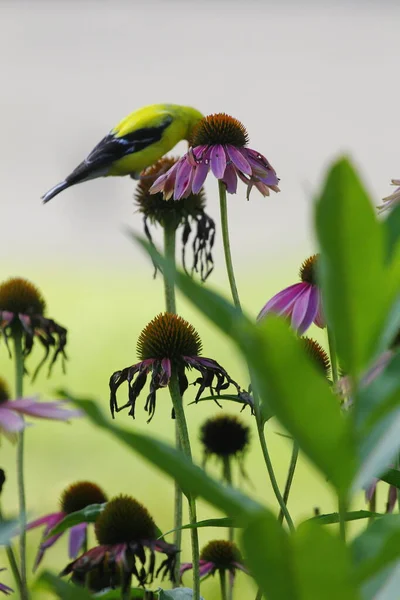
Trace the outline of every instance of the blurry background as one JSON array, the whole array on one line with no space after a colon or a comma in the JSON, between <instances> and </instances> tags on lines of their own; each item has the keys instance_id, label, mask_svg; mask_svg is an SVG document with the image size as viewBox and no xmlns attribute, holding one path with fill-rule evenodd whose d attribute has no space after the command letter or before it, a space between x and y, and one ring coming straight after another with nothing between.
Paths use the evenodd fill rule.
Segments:
<instances>
[{"instance_id":1,"label":"blurry background","mask_svg":"<svg viewBox=\"0 0 400 600\"><path fill-rule=\"evenodd\" d=\"M254 317L266 301L283 286L296 282L299 264L315 249L312 228L312 201L328 163L341 152L351 154L359 166L376 205L390 190L390 178L399 177L397 142L398 99L395 92L400 44L398 33L399 6L389 3L302 3L254 1L148 2L117 1L0 1L0 126L1 278L23 275L41 287L48 304L48 315L69 328L67 377L58 364L50 381L43 372L35 385L25 388L50 398L59 385L97 398L107 411L109 374L136 361L135 345L140 331L163 307L162 279L152 280L152 266L121 232L126 224L140 232L143 225L133 206L134 183L128 178L101 179L73 187L42 207L39 196L67 175L121 118L142 105L161 102L189 103L205 113L224 111L242 120L248 130L252 147L266 155L281 177L281 193L264 199L254 191L250 202L246 202L244 185L229 200L233 252L243 304ZM168 480L116 442L82 423L70 425L38 423L27 432L26 480L31 518L56 510L60 491L73 480L90 478L102 485L109 494L130 493L146 504L162 530L171 529L172 487ZM315 506L325 513L335 509L328 487L303 461L296 476L290 506L296 518L311 516ZM220 361L244 385L248 385L245 369L229 344L180 299L179 311L195 325L204 340L204 353ZM121 412L118 423L172 439L168 394L160 394L156 415L150 425L145 425L144 399L139 400L135 423ZM275 507L254 433L252 451L245 462L251 482L245 489ZM15 450L5 439L1 448L1 465L8 472L3 501L8 512L15 512ZM278 426L272 421L266 429L282 486L291 449L286 439L277 436ZM198 425L218 408L205 403L187 408L196 456L199 460ZM228 293L219 234L215 249L216 269L207 283ZM58 571L66 564L66 545L63 539L46 556L44 565ZM209 213L218 220L217 185L211 177L206 186ZM0 346L1 373L11 378L12 369L4 346ZM238 575L244 597L255 591L246 576ZM31 564L39 539L39 531L29 533ZM210 579L202 590L207 599L212 598L215 583ZM201 504L200 519L215 515L211 508ZM201 542L222 534L202 529ZM41 355L35 352L27 364L32 370ZM182 558L189 559L189 546L185 545ZM236 404L226 408L237 413ZM251 425L249 413L242 416Z\"/></svg>"}]
</instances>

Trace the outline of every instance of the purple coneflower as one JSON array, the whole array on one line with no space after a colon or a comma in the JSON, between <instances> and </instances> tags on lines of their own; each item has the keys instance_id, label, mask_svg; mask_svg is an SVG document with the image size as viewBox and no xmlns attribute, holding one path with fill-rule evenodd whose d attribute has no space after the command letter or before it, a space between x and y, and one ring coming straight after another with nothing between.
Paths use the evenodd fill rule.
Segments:
<instances>
[{"instance_id":1,"label":"purple coneflower","mask_svg":"<svg viewBox=\"0 0 400 600\"><path fill-rule=\"evenodd\" d=\"M200 554L199 569L201 578L205 578L210 575L214 575L217 571L223 573L229 572L232 583L237 570L249 573L245 567L239 550L235 543L224 540L212 540L202 550ZM193 563L182 563L180 570L181 575L188 570L193 569Z\"/></svg>"},{"instance_id":2,"label":"purple coneflower","mask_svg":"<svg viewBox=\"0 0 400 600\"><path fill-rule=\"evenodd\" d=\"M236 119L223 113L206 116L196 125L191 138L189 151L166 173L160 176L154 183L151 189L151 193L163 192L166 200L172 197L176 200L187 197L191 194L198 194L202 187L210 170L216 178L225 184L227 192L231 194L236 193L238 177L247 185L247 199L253 186L257 188L263 196L268 196L270 189L276 192L280 191L278 187L279 180L275 171L266 158L258 152L247 147L248 141L248 135L244 126Z\"/></svg>"},{"instance_id":3,"label":"purple coneflower","mask_svg":"<svg viewBox=\"0 0 400 600\"><path fill-rule=\"evenodd\" d=\"M7 434L13 434L22 431L27 425L23 416L62 421L67 421L72 418L84 415L81 410L69 410L65 408L67 401L59 401L39 402L37 398L33 397L22 398L11 400L7 384L1 377L0 380L0 432Z\"/></svg>"},{"instance_id":4,"label":"purple coneflower","mask_svg":"<svg viewBox=\"0 0 400 600\"><path fill-rule=\"evenodd\" d=\"M14 592L14 590L8 586L4 584L0 583L0 591L4 593L5 595L9 595ZM6 570L5 568L1 568L0 571L4 571Z\"/></svg>"},{"instance_id":5,"label":"purple coneflower","mask_svg":"<svg viewBox=\"0 0 400 600\"><path fill-rule=\"evenodd\" d=\"M95 525L95 533L99 545L86 552L76 560L71 563L62 571L61 576L71 573L79 578L83 575L97 569L104 573L106 568L110 575L109 587L116 587L121 581L122 591L129 589L133 574L141 586L153 581L154 575L168 576L172 581L177 552L176 547L158 538L159 534L155 524L147 509L134 499L128 496L118 496L110 501L97 519ZM163 553L166 557L156 571L155 569L155 552ZM146 549L150 555L147 563Z\"/></svg>"},{"instance_id":6,"label":"purple coneflower","mask_svg":"<svg viewBox=\"0 0 400 600\"><path fill-rule=\"evenodd\" d=\"M65 348L67 341L67 330L59 325L55 321L44 316L46 304L39 290L30 282L21 278L12 278L0 284L0 331L10 353L9 339L17 336L22 336L24 344L23 351L25 356L30 354L35 339L41 342L45 349L45 355L35 371L35 376L49 356L51 349L55 348L50 364L49 371L59 355L65 358Z\"/></svg>"},{"instance_id":7,"label":"purple coneflower","mask_svg":"<svg viewBox=\"0 0 400 600\"><path fill-rule=\"evenodd\" d=\"M258 315L257 320L264 318L269 313L275 313L282 316L291 317L291 326L301 335L308 329L313 322L320 328L325 328L325 323L322 312L321 296L317 281L317 263L319 254L310 257L304 261L300 269L300 273L301 282L290 286L277 294L267 302Z\"/></svg>"},{"instance_id":8,"label":"purple coneflower","mask_svg":"<svg viewBox=\"0 0 400 600\"><path fill-rule=\"evenodd\" d=\"M212 253L215 236L215 223L205 211L206 200L204 190L200 189L197 194L192 194L179 200L165 199L162 193L150 193L150 188L157 178L175 165L178 159L165 157L141 173L141 178L137 186L135 194L135 201L139 211L143 214L144 228L147 238L152 242L149 224L153 225L160 224L163 228L170 227L176 230L181 227L182 259L183 266L186 271L186 247L191 236L192 242L193 259L191 271L200 273L201 280L205 281L213 269L214 263ZM191 235L194 227L195 233Z\"/></svg>"},{"instance_id":9,"label":"purple coneflower","mask_svg":"<svg viewBox=\"0 0 400 600\"><path fill-rule=\"evenodd\" d=\"M102 489L95 484L87 481L83 481L72 484L64 490L60 500L60 511L51 513L31 522L27 526L27 530L33 529L42 525L46 526L43 534L43 538L38 551L33 569L36 569L40 563L46 550L52 546L62 536L61 532L46 539L49 534L67 515L83 509L93 504L102 504L107 502L107 498ZM75 558L85 544L87 539L87 523L80 523L70 528L69 539L69 558Z\"/></svg>"},{"instance_id":10,"label":"purple coneflower","mask_svg":"<svg viewBox=\"0 0 400 600\"><path fill-rule=\"evenodd\" d=\"M382 204L378 206L379 211L382 212L389 210L395 206L400 202L400 187L397 187L394 192L390 195L382 199ZM400 179L392 179L391 182L392 185L400 186Z\"/></svg>"},{"instance_id":11,"label":"purple coneflower","mask_svg":"<svg viewBox=\"0 0 400 600\"><path fill-rule=\"evenodd\" d=\"M202 345L199 335L192 325L177 315L169 313L161 313L146 326L140 335L137 346L140 362L114 373L110 379L110 407L113 418L114 413L129 407L129 415L135 418L135 403L146 382L147 377L151 371L150 392L147 397L145 409L149 414L148 422L153 418L156 405L156 393L158 389L166 387L170 381L172 370L176 370L182 396L188 387L188 380L185 373L185 369L195 369L201 374L194 383L199 386L195 401L199 400L205 389L209 388L212 394L217 394L226 389L232 384L240 394L240 387L215 360L200 356ZM129 401L120 408L117 403L116 394L119 386L127 380L129 387Z\"/></svg>"}]
</instances>

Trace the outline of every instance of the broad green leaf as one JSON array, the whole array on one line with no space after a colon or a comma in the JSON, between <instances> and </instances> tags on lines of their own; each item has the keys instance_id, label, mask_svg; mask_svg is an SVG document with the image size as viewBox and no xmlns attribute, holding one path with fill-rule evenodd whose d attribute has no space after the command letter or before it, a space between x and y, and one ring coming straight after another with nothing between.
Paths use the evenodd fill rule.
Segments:
<instances>
[{"instance_id":1,"label":"broad green leaf","mask_svg":"<svg viewBox=\"0 0 400 600\"><path fill-rule=\"evenodd\" d=\"M365 510L360 510L358 511L353 511L347 512L344 516L344 521L351 521L369 518L373 517L376 518L384 515L380 513L373 512ZM328 524L335 524L339 523L339 513L329 513L315 516L307 520L306 522L316 522L323 525Z\"/></svg>"},{"instance_id":2,"label":"broad green leaf","mask_svg":"<svg viewBox=\"0 0 400 600\"><path fill-rule=\"evenodd\" d=\"M394 256L397 250L397 247L400 242L400 204L398 204L386 217L382 222L385 233L387 254L387 262L390 263Z\"/></svg>"},{"instance_id":3,"label":"broad green leaf","mask_svg":"<svg viewBox=\"0 0 400 600\"><path fill-rule=\"evenodd\" d=\"M352 542L352 550L355 561L358 566L357 573L359 580L365 582L396 561L400 559L400 514L388 514L381 517L375 521Z\"/></svg>"},{"instance_id":4,"label":"broad green leaf","mask_svg":"<svg viewBox=\"0 0 400 600\"><path fill-rule=\"evenodd\" d=\"M256 517L242 532L242 544L246 558L246 563L267 600L299 600L293 568L293 550L291 544L291 538L279 524L275 517L269 513L265 512Z\"/></svg>"},{"instance_id":5,"label":"broad green leaf","mask_svg":"<svg viewBox=\"0 0 400 600\"><path fill-rule=\"evenodd\" d=\"M198 528L209 527L218 527L218 528L222 527L226 528L231 527L238 527L234 519L227 517L222 518L218 518L210 519L199 521L194 525L190 524L186 524L179 528L172 529L162 534L164 537L178 530Z\"/></svg>"},{"instance_id":6,"label":"broad green leaf","mask_svg":"<svg viewBox=\"0 0 400 600\"><path fill-rule=\"evenodd\" d=\"M400 471L396 469L389 469L387 472L380 476L380 479L385 482L399 489L400 489Z\"/></svg>"},{"instance_id":7,"label":"broad green leaf","mask_svg":"<svg viewBox=\"0 0 400 600\"><path fill-rule=\"evenodd\" d=\"M143 240L138 239L139 243L149 252L154 262L162 268L167 276L174 280L181 291L191 300L193 304L235 342L245 357L256 380L256 385L263 402L265 413L271 414L271 408L289 432L298 442L302 449L339 490L345 490L352 478L355 471L353 442L350 427L342 413L329 385L310 361L300 343L281 319L270 317L260 325L254 324L219 295L199 284L186 275L175 271L171 265ZM299 402L299 389L302 393Z\"/></svg>"},{"instance_id":8,"label":"broad green leaf","mask_svg":"<svg viewBox=\"0 0 400 600\"><path fill-rule=\"evenodd\" d=\"M176 588L169 590L164 590L159 587L159 600L191 600L193 597L193 590L190 588L179 587L181 588ZM200 596L200 600L204 600L202 596Z\"/></svg>"},{"instance_id":9,"label":"broad green leaf","mask_svg":"<svg viewBox=\"0 0 400 600\"><path fill-rule=\"evenodd\" d=\"M376 344L389 309L394 298L389 297L384 267L387 252L383 229L376 216L368 194L349 160L342 158L335 163L328 174L316 208L317 232L322 253L322 259L320 273L325 311L328 322L333 330L341 363L346 372L357 377L367 366L374 354Z\"/></svg>"},{"instance_id":10,"label":"broad green leaf","mask_svg":"<svg viewBox=\"0 0 400 600\"><path fill-rule=\"evenodd\" d=\"M49 533L46 539L55 535L62 533L66 530L78 524L83 523L95 522L100 513L105 509L106 503L101 504L96 504L90 505L79 511L74 512L69 514L52 529Z\"/></svg>"},{"instance_id":11,"label":"broad green leaf","mask_svg":"<svg viewBox=\"0 0 400 600\"><path fill-rule=\"evenodd\" d=\"M284 321L276 317L266 319L255 332L260 343L257 349L257 357L252 357L252 367L257 376L258 386L262 390L265 384L269 389L269 402L278 418L289 432L297 441L302 449L322 471L336 488L344 493L350 484L355 471L354 456L354 447L349 416L342 413L337 399L333 394L327 381L319 372L305 352L300 340L295 336Z\"/></svg>"},{"instance_id":12,"label":"broad green leaf","mask_svg":"<svg viewBox=\"0 0 400 600\"><path fill-rule=\"evenodd\" d=\"M91 594L84 588L73 584L48 571L44 571L36 580L34 584L34 590L46 588L52 590L62 600L92 600L99 597L99 600L119 600L121 597L121 589L117 589ZM141 588L131 588L130 596L131 600L149 600L156 597L155 592L150 592Z\"/></svg>"},{"instance_id":13,"label":"broad green leaf","mask_svg":"<svg viewBox=\"0 0 400 600\"><path fill-rule=\"evenodd\" d=\"M400 584L400 563L399 561L381 571L376 575L368 580L362 585L361 590L363 600L392 600L398 597L398 592Z\"/></svg>"},{"instance_id":14,"label":"broad green leaf","mask_svg":"<svg viewBox=\"0 0 400 600\"><path fill-rule=\"evenodd\" d=\"M126 430L118 426L112 421L106 418L95 402L85 399L79 399L64 391L59 391L60 395L68 398L82 409L87 415L93 424L107 431L117 439L155 465L172 478L178 482L182 489L189 490L193 494L203 498L227 514L237 518L239 525L263 509L262 506L244 494L230 487L224 486L206 474L203 469L195 465L176 449L150 436Z\"/></svg>"}]
</instances>

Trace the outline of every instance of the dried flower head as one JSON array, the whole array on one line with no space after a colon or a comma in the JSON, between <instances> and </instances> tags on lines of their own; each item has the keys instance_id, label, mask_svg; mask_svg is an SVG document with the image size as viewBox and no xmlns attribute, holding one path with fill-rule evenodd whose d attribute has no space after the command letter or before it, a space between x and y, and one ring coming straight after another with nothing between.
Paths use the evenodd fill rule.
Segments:
<instances>
[{"instance_id":1,"label":"dried flower head","mask_svg":"<svg viewBox=\"0 0 400 600\"><path fill-rule=\"evenodd\" d=\"M67 330L59 325L55 321L44 316L46 305L40 291L30 282L22 278L12 278L0 284L0 332L4 337L9 352L9 339L22 336L24 344L23 352L25 356L30 354L35 339L39 340L45 349L45 356L38 366L34 374L34 378L49 356L51 349L55 349L50 362L49 372L60 354L65 359L65 348L67 341Z\"/></svg>"},{"instance_id":2,"label":"dried flower head","mask_svg":"<svg viewBox=\"0 0 400 600\"><path fill-rule=\"evenodd\" d=\"M183 266L186 272L186 248L192 233L192 229L195 228L195 232L192 238L192 245L193 259L191 272L198 272L203 282L205 281L213 269L214 264L212 253L215 237L215 224L205 211L206 200L204 192L201 188L197 194L191 194L187 197L176 201L164 199L162 193L151 194L150 189L156 179L171 168L176 163L177 159L165 157L147 169L143 171L135 193L135 201L139 211L143 214L144 228L147 237L152 244L152 238L149 225L159 224L163 227L182 228L182 260Z\"/></svg>"},{"instance_id":3,"label":"dried flower head","mask_svg":"<svg viewBox=\"0 0 400 600\"><path fill-rule=\"evenodd\" d=\"M240 387L217 362L212 359L200 356L202 345L199 335L192 325L179 316L171 313L161 313L148 324L140 335L137 346L137 350L140 362L115 373L110 377L110 407L113 418L114 413L129 407L129 413L134 419L136 400L146 383L147 377L151 372L150 394L148 394L145 409L149 414L149 422L154 415L156 404L156 390L167 386L171 378L172 370L176 370L182 396L188 387L188 381L185 373L186 369L195 369L201 374L194 383L199 386L195 401L197 402L206 388L217 395L232 384L240 393ZM128 381L129 389L128 402L119 408L117 402L116 393L121 384Z\"/></svg>"},{"instance_id":4,"label":"dried flower head","mask_svg":"<svg viewBox=\"0 0 400 600\"><path fill-rule=\"evenodd\" d=\"M109 586L115 586L121 581L123 591L129 588L132 575L136 577L141 586L153 582L154 575L169 576L172 581L177 552L176 546L158 539L158 532L154 522L146 508L134 499L128 496L118 496L110 501L98 518L95 525L96 537L99 545L93 548L71 563L64 569L61 575L72 573L79 578L83 575L92 571L100 569L102 573L109 572ZM163 553L166 557L156 571L155 566L155 552ZM148 562L146 556L146 549L150 555Z\"/></svg>"}]
</instances>

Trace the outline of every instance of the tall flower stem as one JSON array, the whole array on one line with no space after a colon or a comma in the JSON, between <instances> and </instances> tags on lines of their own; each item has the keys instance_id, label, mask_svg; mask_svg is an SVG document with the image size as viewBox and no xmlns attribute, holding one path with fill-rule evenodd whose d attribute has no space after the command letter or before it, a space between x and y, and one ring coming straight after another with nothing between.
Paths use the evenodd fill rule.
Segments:
<instances>
[{"instance_id":1,"label":"tall flower stem","mask_svg":"<svg viewBox=\"0 0 400 600\"><path fill-rule=\"evenodd\" d=\"M283 499L286 506L287 506L290 492L296 468L299 451L299 447L296 441L294 439L293 444L292 453L288 471L286 482L284 490ZM278 519L282 524L284 518L284 514L281 508Z\"/></svg>"},{"instance_id":2,"label":"tall flower stem","mask_svg":"<svg viewBox=\"0 0 400 600\"><path fill-rule=\"evenodd\" d=\"M233 265L230 246L230 242L228 220L227 202L226 193L226 186L220 179L218 182L219 188L220 208L221 224L225 259L228 277L232 296L234 304L237 308L241 309L241 305L235 278Z\"/></svg>"},{"instance_id":3,"label":"tall flower stem","mask_svg":"<svg viewBox=\"0 0 400 600\"><path fill-rule=\"evenodd\" d=\"M14 551L11 542L6 548L6 553L12 573L18 589L20 596L22 596L22 583L20 574ZM1 509L0 510L0 521L1 523L4 519Z\"/></svg>"},{"instance_id":4,"label":"tall flower stem","mask_svg":"<svg viewBox=\"0 0 400 600\"><path fill-rule=\"evenodd\" d=\"M258 434L263 455L273 490L277 500L290 529L294 529L293 522L287 509L276 479L272 463L270 457L264 433L264 422L259 401L251 372L250 373L250 379L252 383L252 387L254 402L254 409L256 418ZM239 310L242 310L234 273L230 244L226 192L226 187L224 183L219 180L220 211L224 253L227 272L230 285L231 293L234 304Z\"/></svg>"},{"instance_id":5,"label":"tall flower stem","mask_svg":"<svg viewBox=\"0 0 400 600\"><path fill-rule=\"evenodd\" d=\"M174 544L180 551L182 543L183 507L183 494L179 485L175 480L174 487ZM175 265L176 245L176 229L174 224L166 222L164 226L164 252L166 259ZM170 313L176 314L176 304L175 283L164 276L164 290L166 311ZM180 577L180 553L179 551L175 566L174 581L175 585L179 585ZM180 435L178 421L175 419L175 438L176 448L181 449Z\"/></svg>"},{"instance_id":6,"label":"tall flower stem","mask_svg":"<svg viewBox=\"0 0 400 600\"><path fill-rule=\"evenodd\" d=\"M223 459L223 472L224 478L226 482L229 486L232 486L231 460L229 456L225 456ZM227 600L232 600L233 596L233 582L231 578L228 585ZM228 527L228 538L230 542L234 542L235 531L234 527ZM224 578L225 583L225 576L220 570L220 576ZM221 592L222 590L222 582L221 584Z\"/></svg>"},{"instance_id":7,"label":"tall flower stem","mask_svg":"<svg viewBox=\"0 0 400 600\"><path fill-rule=\"evenodd\" d=\"M182 451L189 460L192 460L192 456L187 424L180 391L177 373L173 369L169 384L169 389L174 409L176 422L178 426L180 437ZM197 528L193 527L190 531L191 536L193 574L193 600L200 600L200 587L199 564L200 555L199 551L198 532ZM190 494L188 495L189 511L189 520L191 525L196 525L197 521L196 506L195 498Z\"/></svg>"},{"instance_id":8,"label":"tall flower stem","mask_svg":"<svg viewBox=\"0 0 400 600\"><path fill-rule=\"evenodd\" d=\"M221 600L228 600L227 592L226 579L226 574L224 569L220 569L219 572L220 582L221 596Z\"/></svg>"},{"instance_id":9,"label":"tall flower stem","mask_svg":"<svg viewBox=\"0 0 400 600\"><path fill-rule=\"evenodd\" d=\"M27 584L26 561L26 505L25 494L24 471L24 429L18 434L17 457L17 475L19 503L20 551L21 600L26 600L29 598ZM17 331L14 335L14 349L15 371L15 390L16 398L22 398L23 394L24 358L22 344L22 335Z\"/></svg>"}]
</instances>

